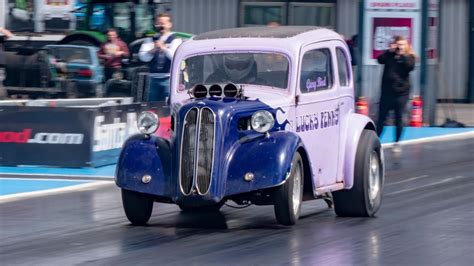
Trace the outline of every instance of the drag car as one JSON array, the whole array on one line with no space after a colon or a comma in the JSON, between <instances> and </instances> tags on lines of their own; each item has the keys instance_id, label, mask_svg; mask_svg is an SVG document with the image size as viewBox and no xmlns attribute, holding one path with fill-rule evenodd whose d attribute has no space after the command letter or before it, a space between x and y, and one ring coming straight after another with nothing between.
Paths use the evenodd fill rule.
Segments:
<instances>
[{"instance_id":1,"label":"drag car","mask_svg":"<svg viewBox=\"0 0 474 266\"><path fill-rule=\"evenodd\" d=\"M294 225L299 218L303 201L322 198L333 204L337 216L373 217L380 207L384 180L384 161L383 152L372 121L368 117L354 113L354 94L349 49L340 35L328 29L302 26L260 27L218 30L198 35L178 47L172 66L170 94L171 125L169 139L154 132L160 128L160 119L155 113L145 111L138 116L137 123L141 134L130 137L123 146L116 170L116 184L121 188L123 207L128 220L134 225L144 225L150 219L154 202L176 203L183 211L218 211L223 204L254 205L274 205L276 220L282 225Z\"/></svg>"}]
</instances>

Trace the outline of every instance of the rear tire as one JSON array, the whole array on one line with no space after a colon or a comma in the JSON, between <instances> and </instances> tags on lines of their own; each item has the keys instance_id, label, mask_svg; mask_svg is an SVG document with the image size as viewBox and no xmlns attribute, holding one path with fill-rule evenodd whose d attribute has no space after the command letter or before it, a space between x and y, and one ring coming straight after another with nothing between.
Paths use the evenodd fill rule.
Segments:
<instances>
[{"instance_id":1,"label":"rear tire","mask_svg":"<svg viewBox=\"0 0 474 266\"><path fill-rule=\"evenodd\" d=\"M381 206L384 178L383 153L380 142L375 132L371 130L363 130L360 138L358 144L355 162L354 179L354 183L352 189L337 191L332 193L334 199L335 211L338 216L361 217L373 217Z\"/></svg>"},{"instance_id":2,"label":"rear tire","mask_svg":"<svg viewBox=\"0 0 474 266\"><path fill-rule=\"evenodd\" d=\"M122 189L122 201L125 213L128 219L132 225L139 226L146 225L151 216L153 207L153 200L148 196L144 194L137 192Z\"/></svg>"},{"instance_id":3,"label":"rear tire","mask_svg":"<svg viewBox=\"0 0 474 266\"><path fill-rule=\"evenodd\" d=\"M300 155L297 151L294 156L291 167L290 176L283 185L277 188L273 196L274 204L274 210L276 218L279 223L283 225L294 225L299 218L300 214L303 195L303 186L304 180L303 163Z\"/></svg>"}]
</instances>

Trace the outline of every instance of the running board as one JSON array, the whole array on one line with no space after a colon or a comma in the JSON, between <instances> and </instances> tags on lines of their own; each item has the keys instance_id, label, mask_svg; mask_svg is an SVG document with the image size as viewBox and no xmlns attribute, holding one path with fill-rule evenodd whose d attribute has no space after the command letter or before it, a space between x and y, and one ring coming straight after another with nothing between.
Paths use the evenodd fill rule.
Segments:
<instances>
[{"instance_id":1,"label":"running board","mask_svg":"<svg viewBox=\"0 0 474 266\"><path fill-rule=\"evenodd\" d=\"M344 189L344 184L345 183L341 182L339 183L338 183L327 186L320 187L316 188L315 193L318 196L322 195L325 193L340 190Z\"/></svg>"}]
</instances>

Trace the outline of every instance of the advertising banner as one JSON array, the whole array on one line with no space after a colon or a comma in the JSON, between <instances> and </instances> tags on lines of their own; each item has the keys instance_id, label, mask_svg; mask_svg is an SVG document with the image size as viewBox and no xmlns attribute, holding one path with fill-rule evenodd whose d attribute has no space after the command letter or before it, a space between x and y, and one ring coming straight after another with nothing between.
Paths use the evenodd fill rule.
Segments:
<instances>
[{"instance_id":1,"label":"advertising banner","mask_svg":"<svg viewBox=\"0 0 474 266\"><path fill-rule=\"evenodd\" d=\"M155 103L116 105L97 107L41 107L19 106L1 106L0 111L0 165L10 166L19 165L40 165L66 167L93 167L116 163L121 148L126 139L132 135L138 133L136 124L139 113L146 110L154 111L162 118L170 115L169 109L164 102L153 102Z\"/></svg>"},{"instance_id":2,"label":"advertising banner","mask_svg":"<svg viewBox=\"0 0 474 266\"><path fill-rule=\"evenodd\" d=\"M365 17L364 44L364 64L371 65L377 64L377 57L387 49L395 36L402 36L406 38L413 47L415 53L419 54L419 50L421 38L420 29L420 12L402 11L380 11L367 11Z\"/></svg>"},{"instance_id":3,"label":"advertising banner","mask_svg":"<svg viewBox=\"0 0 474 266\"><path fill-rule=\"evenodd\" d=\"M0 165L56 165L70 167L75 167L86 166L90 159L90 150L93 126L89 121L93 119L93 112L84 109L76 108L58 108L15 106L2 106L0 113Z\"/></svg>"},{"instance_id":4,"label":"advertising banner","mask_svg":"<svg viewBox=\"0 0 474 266\"><path fill-rule=\"evenodd\" d=\"M421 8L421 4L419 0L366 0L366 3L365 8L370 10L371 9L381 9L400 10L416 10Z\"/></svg>"}]
</instances>

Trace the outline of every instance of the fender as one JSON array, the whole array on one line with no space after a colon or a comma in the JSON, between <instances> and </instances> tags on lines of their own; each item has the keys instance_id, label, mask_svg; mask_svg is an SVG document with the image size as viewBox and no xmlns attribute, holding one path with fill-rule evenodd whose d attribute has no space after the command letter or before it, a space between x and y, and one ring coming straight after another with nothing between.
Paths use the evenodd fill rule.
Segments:
<instances>
[{"instance_id":1,"label":"fender","mask_svg":"<svg viewBox=\"0 0 474 266\"><path fill-rule=\"evenodd\" d=\"M125 189L163 197L172 198L175 192L176 182L172 183L171 176L172 153L170 145L168 141L156 136L147 137L139 134L131 137L126 141L121 151L116 168L116 174L115 181L118 186ZM149 175L152 177L150 182L146 184L142 182L143 175Z\"/></svg>"},{"instance_id":2,"label":"fender","mask_svg":"<svg viewBox=\"0 0 474 266\"><path fill-rule=\"evenodd\" d=\"M256 137L235 143L232 148L227 154L222 173L227 176L226 181L225 196L237 194L275 186L282 184L288 177L294 153L303 145L299 136L292 132L284 131L270 132L268 136L256 135ZM246 173L253 173L254 177L253 181L245 181L244 177Z\"/></svg>"},{"instance_id":3,"label":"fender","mask_svg":"<svg viewBox=\"0 0 474 266\"><path fill-rule=\"evenodd\" d=\"M373 122L369 117L355 113L351 113L346 116L346 121L345 126L343 133L345 137L341 143L343 143L345 148L343 157L342 166L342 173L344 184L344 188L348 189L352 188L354 181L354 171L356 154L359 140L361 134L363 130L367 128L375 130L375 126Z\"/></svg>"}]
</instances>

